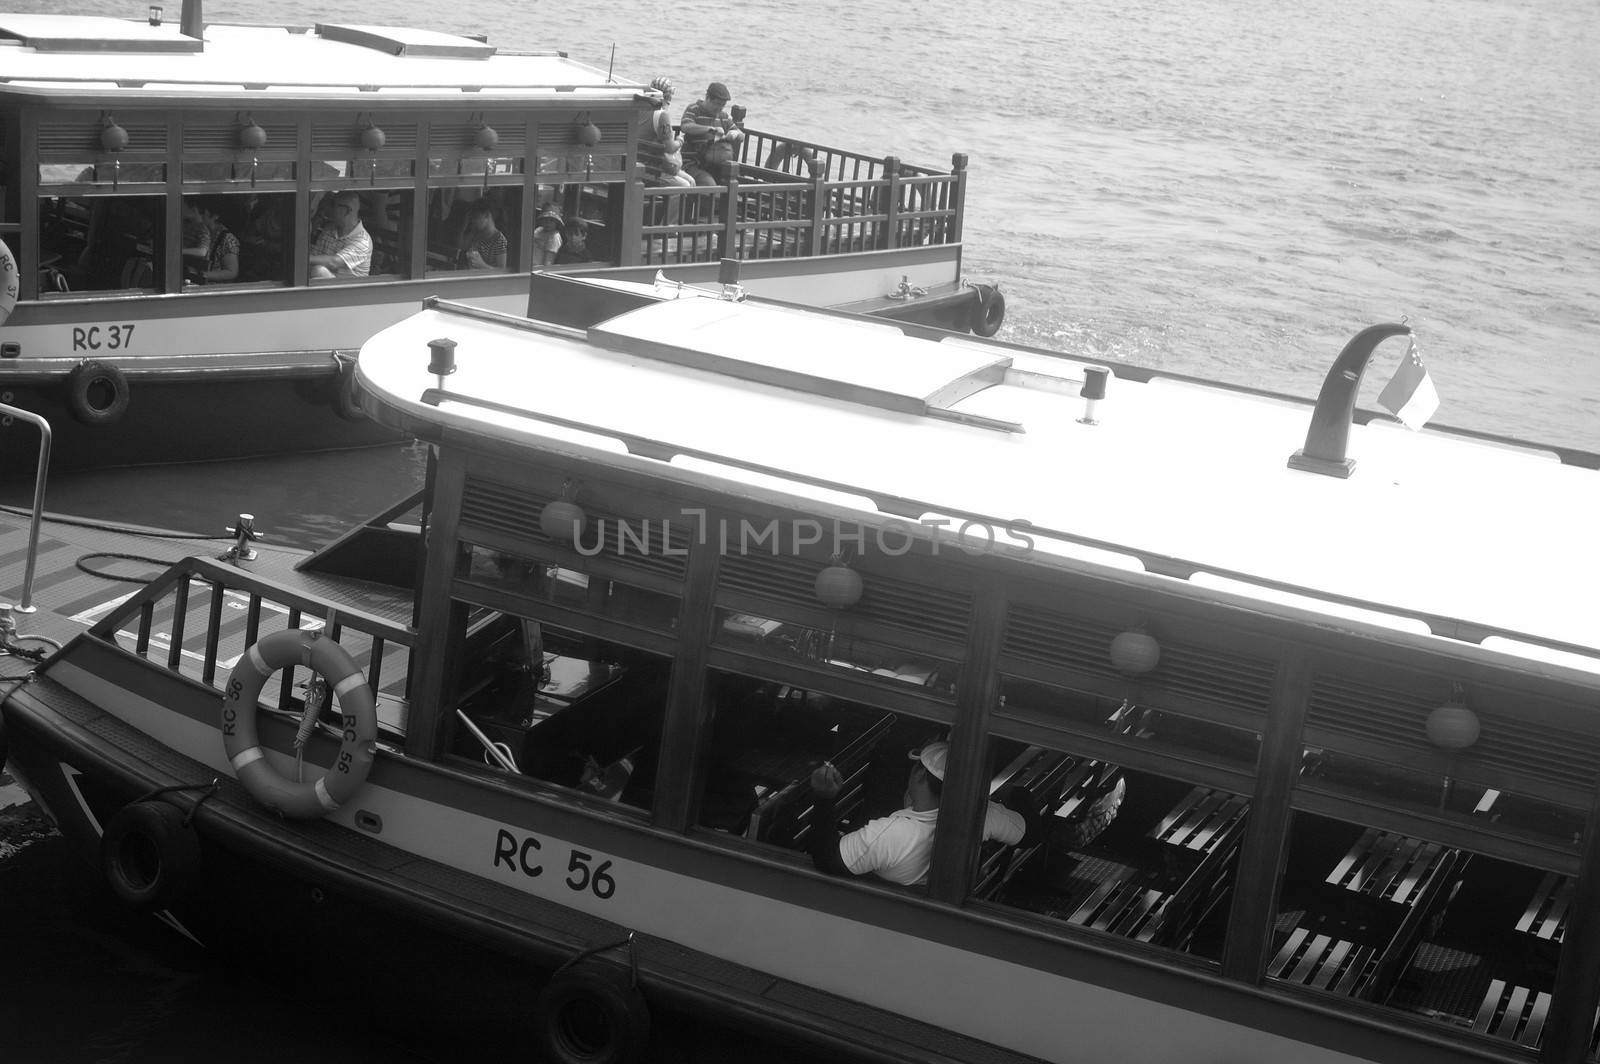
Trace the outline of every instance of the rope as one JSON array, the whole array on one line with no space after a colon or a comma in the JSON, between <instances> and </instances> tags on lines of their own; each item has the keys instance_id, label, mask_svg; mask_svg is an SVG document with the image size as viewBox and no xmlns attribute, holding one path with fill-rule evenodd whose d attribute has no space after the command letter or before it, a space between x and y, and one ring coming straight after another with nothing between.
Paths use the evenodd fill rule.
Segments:
<instances>
[{"instance_id":1,"label":"rope","mask_svg":"<svg viewBox=\"0 0 1600 1064\"><path fill-rule=\"evenodd\" d=\"M143 584L149 583L153 576L123 576L95 569L85 564L88 559L99 558L134 561L156 566L164 569L172 563L163 559L131 554L112 552L94 552L80 556L75 562L75 567L90 575L109 580Z\"/></svg>"},{"instance_id":2,"label":"rope","mask_svg":"<svg viewBox=\"0 0 1600 1064\"><path fill-rule=\"evenodd\" d=\"M634 945L635 933L630 930L625 938L581 951L562 963L551 975L552 980L568 968L589 957L601 952L625 946L627 947L630 973L630 986L637 987L638 981L637 962Z\"/></svg>"},{"instance_id":3,"label":"rope","mask_svg":"<svg viewBox=\"0 0 1600 1064\"><path fill-rule=\"evenodd\" d=\"M208 783L201 783L182 784L153 789L136 798L132 804L148 801L165 794L191 790L203 790L206 792L198 798L185 816L184 825L189 827L203 802L217 794L220 787L220 778L214 778Z\"/></svg>"}]
</instances>

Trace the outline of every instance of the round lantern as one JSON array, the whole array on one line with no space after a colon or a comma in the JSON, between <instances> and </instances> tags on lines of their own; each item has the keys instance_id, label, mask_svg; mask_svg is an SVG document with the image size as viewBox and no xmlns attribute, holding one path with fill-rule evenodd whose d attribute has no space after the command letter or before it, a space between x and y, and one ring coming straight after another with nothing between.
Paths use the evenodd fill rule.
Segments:
<instances>
[{"instance_id":1,"label":"round lantern","mask_svg":"<svg viewBox=\"0 0 1600 1064\"><path fill-rule=\"evenodd\" d=\"M382 149L386 142L386 135L380 127L369 123L361 129L360 140L362 147L369 151L376 151Z\"/></svg>"},{"instance_id":2,"label":"round lantern","mask_svg":"<svg viewBox=\"0 0 1600 1064\"><path fill-rule=\"evenodd\" d=\"M817 598L826 606L836 609L847 609L859 602L863 589L863 582L859 573L842 564L832 564L821 570L815 578L814 590Z\"/></svg>"},{"instance_id":3,"label":"round lantern","mask_svg":"<svg viewBox=\"0 0 1600 1064\"><path fill-rule=\"evenodd\" d=\"M1111 642L1109 654L1113 666L1121 672L1132 675L1147 674L1155 669L1160 657L1160 643L1141 628L1135 628L1118 634Z\"/></svg>"},{"instance_id":4,"label":"round lantern","mask_svg":"<svg viewBox=\"0 0 1600 1064\"><path fill-rule=\"evenodd\" d=\"M477 149L486 152L495 148L498 143L498 133L493 127L484 124L479 126L474 135L474 142Z\"/></svg>"},{"instance_id":5,"label":"round lantern","mask_svg":"<svg viewBox=\"0 0 1600 1064\"><path fill-rule=\"evenodd\" d=\"M1453 700L1448 703L1440 705L1430 712L1425 725L1428 739L1443 750L1458 751L1471 747L1480 736L1480 723L1475 713L1462 702Z\"/></svg>"},{"instance_id":6,"label":"round lantern","mask_svg":"<svg viewBox=\"0 0 1600 1064\"><path fill-rule=\"evenodd\" d=\"M547 537L558 542L575 543L586 525L586 515L582 508L570 500L563 498L554 500L544 506L540 515L540 528Z\"/></svg>"},{"instance_id":7,"label":"round lantern","mask_svg":"<svg viewBox=\"0 0 1600 1064\"><path fill-rule=\"evenodd\" d=\"M115 153L122 151L129 145L129 135L125 129L116 123L115 118L108 118L100 133L100 142L103 149L108 152Z\"/></svg>"},{"instance_id":8,"label":"round lantern","mask_svg":"<svg viewBox=\"0 0 1600 1064\"><path fill-rule=\"evenodd\" d=\"M599 144L602 139L602 132L593 122L587 122L579 126L576 134L578 143L586 147L591 147Z\"/></svg>"},{"instance_id":9,"label":"round lantern","mask_svg":"<svg viewBox=\"0 0 1600 1064\"><path fill-rule=\"evenodd\" d=\"M267 132L253 120L241 127L238 137L239 142L242 148L252 151L258 150L266 145L268 138Z\"/></svg>"}]
</instances>

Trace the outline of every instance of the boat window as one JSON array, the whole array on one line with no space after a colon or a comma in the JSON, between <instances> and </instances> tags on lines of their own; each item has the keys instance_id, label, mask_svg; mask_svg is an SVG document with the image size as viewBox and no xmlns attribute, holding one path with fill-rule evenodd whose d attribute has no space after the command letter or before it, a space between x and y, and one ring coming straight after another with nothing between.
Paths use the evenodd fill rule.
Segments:
<instances>
[{"instance_id":1,"label":"boat window","mask_svg":"<svg viewBox=\"0 0 1600 1064\"><path fill-rule=\"evenodd\" d=\"M564 185L540 186L534 238L534 265L598 263L617 264L620 251L618 237L624 189L622 185L569 183Z\"/></svg>"},{"instance_id":2,"label":"boat window","mask_svg":"<svg viewBox=\"0 0 1600 1064\"><path fill-rule=\"evenodd\" d=\"M1304 746L1299 788L1377 803L1381 807L1410 810L1432 816L1445 815L1484 824L1523 840L1535 840L1577 852L1585 822L1585 811L1574 806L1475 782L1448 774L1449 766L1414 757L1401 765L1322 746ZM1461 765L1469 773L1475 766Z\"/></svg>"},{"instance_id":3,"label":"boat window","mask_svg":"<svg viewBox=\"0 0 1600 1064\"><path fill-rule=\"evenodd\" d=\"M185 196L184 207L199 207L202 216L197 220L186 211L182 230L185 285L266 282L285 284L292 280L286 237L292 229L295 194L241 192L206 196ZM218 247L224 245L228 235L237 243L237 275L231 282L214 277L222 255Z\"/></svg>"},{"instance_id":4,"label":"boat window","mask_svg":"<svg viewBox=\"0 0 1600 1064\"><path fill-rule=\"evenodd\" d=\"M226 161L200 162L183 162L181 171L184 183L246 182L252 185L270 182L293 182L296 176L296 163L289 160L264 160L235 156Z\"/></svg>"},{"instance_id":5,"label":"boat window","mask_svg":"<svg viewBox=\"0 0 1600 1064\"><path fill-rule=\"evenodd\" d=\"M76 162L57 162L41 164L39 168L39 182L41 186L83 185L98 186L98 191L112 192L123 191L125 185L165 185L167 169L165 164L156 162L124 162L120 160L86 159Z\"/></svg>"},{"instance_id":6,"label":"boat window","mask_svg":"<svg viewBox=\"0 0 1600 1064\"><path fill-rule=\"evenodd\" d=\"M409 276L411 261L411 224L414 195L410 190L359 187L355 189L360 199L360 221L371 240L371 250L366 278L392 278ZM313 197L311 248L314 255L321 246L331 254L338 246L338 234L330 222L339 190L331 189ZM314 270L312 280L350 280L342 273L334 278L318 277Z\"/></svg>"},{"instance_id":7,"label":"boat window","mask_svg":"<svg viewBox=\"0 0 1600 1064\"><path fill-rule=\"evenodd\" d=\"M86 197L48 196L39 201L40 290L44 293L162 288L164 271L163 239L166 203L164 196L119 195Z\"/></svg>"},{"instance_id":8,"label":"boat window","mask_svg":"<svg viewBox=\"0 0 1600 1064\"><path fill-rule=\"evenodd\" d=\"M812 770L830 760L845 779L836 803L840 832L848 832L903 808L909 767L907 752L945 737L947 725L755 676L716 671L711 674L707 764L698 817L702 827L755 842L801 851L809 847L814 805L809 783Z\"/></svg>"},{"instance_id":9,"label":"boat window","mask_svg":"<svg viewBox=\"0 0 1600 1064\"><path fill-rule=\"evenodd\" d=\"M1261 736L1253 730L1135 700L1130 696L1119 697L1093 693L1011 677L1004 678L1001 714L1059 726L1066 725L1087 732L1118 735L1125 741L1174 753L1187 759L1250 771L1255 767Z\"/></svg>"},{"instance_id":10,"label":"boat window","mask_svg":"<svg viewBox=\"0 0 1600 1064\"><path fill-rule=\"evenodd\" d=\"M670 669L670 659L518 615L494 612L468 630L455 684L452 752L500 772L570 788L599 799L648 810L652 805Z\"/></svg>"},{"instance_id":11,"label":"boat window","mask_svg":"<svg viewBox=\"0 0 1600 1064\"><path fill-rule=\"evenodd\" d=\"M521 259L520 241L522 190L515 188L462 186L434 188L429 193L427 267L429 271L467 271L510 272ZM493 228L485 228L485 217Z\"/></svg>"},{"instance_id":12,"label":"boat window","mask_svg":"<svg viewBox=\"0 0 1600 1064\"><path fill-rule=\"evenodd\" d=\"M990 742L991 798L1010 804L1020 796L1040 813L1040 834L1014 848L986 842L980 855L973 892L975 897L1072 926L1166 948L1220 963L1237 860L1249 807L1247 798L1231 791L1131 769L1061 746L997 737Z\"/></svg>"},{"instance_id":13,"label":"boat window","mask_svg":"<svg viewBox=\"0 0 1600 1064\"><path fill-rule=\"evenodd\" d=\"M1573 892L1573 880L1559 873L1487 857L1426 839L1300 812L1292 824L1267 974L1269 980L1327 994L1374 1002L1454 1028L1467 1029L1531 1049L1539 1047Z\"/></svg>"},{"instance_id":14,"label":"boat window","mask_svg":"<svg viewBox=\"0 0 1600 1064\"><path fill-rule=\"evenodd\" d=\"M668 633L677 626L679 607L678 596L507 552L476 545L467 545L464 579L566 609Z\"/></svg>"},{"instance_id":15,"label":"boat window","mask_svg":"<svg viewBox=\"0 0 1600 1064\"><path fill-rule=\"evenodd\" d=\"M925 689L926 693L950 698L960 673L957 664L913 647L909 638L903 643L892 643L879 636L863 637L836 625L818 624L810 620L785 620L727 608L717 610L716 641L732 649L756 652L774 658L824 665L859 678Z\"/></svg>"}]
</instances>

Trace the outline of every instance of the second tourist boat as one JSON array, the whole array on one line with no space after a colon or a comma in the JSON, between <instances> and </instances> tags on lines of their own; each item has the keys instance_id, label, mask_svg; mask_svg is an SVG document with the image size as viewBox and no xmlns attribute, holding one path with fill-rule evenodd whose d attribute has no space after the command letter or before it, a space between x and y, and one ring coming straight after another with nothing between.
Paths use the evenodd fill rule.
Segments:
<instances>
[{"instance_id":1,"label":"second tourist boat","mask_svg":"<svg viewBox=\"0 0 1600 1064\"><path fill-rule=\"evenodd\" d=\"M0 14L0 401L43 415L52 427L55 468L232 457L376 442L376 427L354 416L348 370L358 345L432 294L518 314L526 309L530 269L664 268L683 281L714 278L720 258L745 259L744 285L765 296L992 334L1005 312L996 287L967 283L961 261L965 157L941 169L748 128L726 185L680 188L647 183L649 118L663 102L658 88L548 52L504 51L483 40L426 30L331 23L292 27L206 23L199 0L186 0L177 22L153 5L141 21L53 14ZM359 224L371 239L364 275L318 276L316 232ZM29 469L38 443L34 426L7 418L0 426L0 475ZM504 261L471 261L466 246L483 208L506 242ZM221 268L221 230L237 247L234 268Z\"/></svg>"}]
</instances>

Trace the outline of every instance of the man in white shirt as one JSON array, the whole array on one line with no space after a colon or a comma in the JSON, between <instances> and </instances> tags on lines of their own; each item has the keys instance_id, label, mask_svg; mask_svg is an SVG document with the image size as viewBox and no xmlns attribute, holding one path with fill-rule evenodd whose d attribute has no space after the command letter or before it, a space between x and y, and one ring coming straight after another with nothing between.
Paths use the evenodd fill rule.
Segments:
<instances>
[{"instance_id":1,"label":"man in white shirt","mask_svg":"<svg viewBox=\"0 0 1600 1064\"><path fill-rule=\"evenodd\" d=\"M832 763L825 763L812 773L810 785L817 802L815 811L817 830L812 832L811 855L818 868L837 874L865 875L871 873L892 883L911 886L924 885L930 865L936 821L949 750L948 743L940 741L909 752L908 757L914 761L904 798L906 807L886 817L875 819L853 832L838 836L833 802L843 784L842 776ZM1011 809L991 801L986 808L983 838L1014 846L1038 831L1036 815Z\"/></svg>"},{"instance_id":2,"label":"man in white shirt","mask_svg":"<svg viewBox=\"0 0 1600 1064\"><path fill-rule=\"evenodd\" d=\"M361 200L359 194L352 190L343 190L332 197L331 224L319 232L313 242L309 258L310 278L365 277L369 275L373 244L360 219Z\"/></svg>"}]
</instances>

